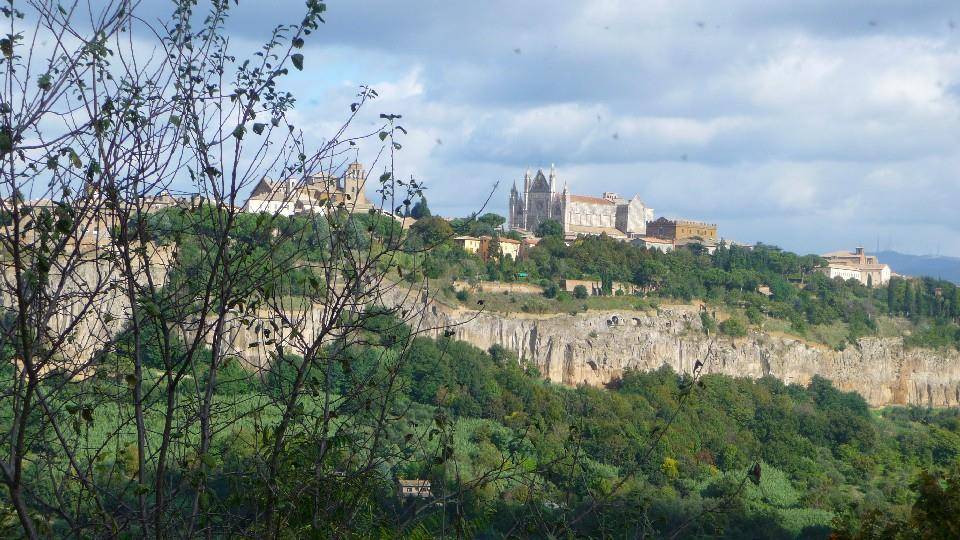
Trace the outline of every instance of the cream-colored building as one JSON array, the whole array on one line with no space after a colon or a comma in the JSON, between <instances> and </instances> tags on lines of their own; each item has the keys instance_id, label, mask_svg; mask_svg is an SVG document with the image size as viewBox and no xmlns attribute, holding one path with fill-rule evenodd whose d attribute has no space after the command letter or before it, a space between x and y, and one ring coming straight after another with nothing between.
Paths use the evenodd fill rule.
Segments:
<instances>
[{"instance_id":1,"label":"cream-colored building","mask_svg":"<svg viewBox=\"0 0 960 540\"><path fill-rule=\"evenodd\" d=\"M420 479L397 479L397 493L400 498L428 498L432 497L431 484L430 480Z\"/></svg>"},{"instance_id":2,"label":"cream-colored building","mask_svg":"<svg viewBox=\"0 0 960 540\"><path fill-rule=\"evenodd\" d=\"M831 278L839 277L843 279L855 279L864 285L872 287L885 285L889 282L892 272L888 265L880 263L876 256L866 254L863 247L857 247L854 252L844 251L833 252L821 255L828 262L827 266L819 270Z\"/></svg>"},{"instance_id":3,"label":"cream-colored building","mask_svg":"<svg viewBox=\"0 0 960 540\"><path fill-rule=\"evenodd\" d=\"M668 239L649 236L645 236L635 239L632 243L637 246L666 253L673 251L675 247L673 241Z\"/></svg>"},{"instance_id":4,"label":"cream-colored building","mask_svg":"<svg viewBox=\"0 0 960 540\"><path fill-rule=\"evenodd\" d=\"M366 175L363 167L359 162L350 163L342 177L326 173L315 174L304 179L293 179L274 181L264 178L254 188L244 207L244 212L277 214L287 216L307 212L323 213L328 206L341 206L351 212L366 211L373 207L364 194Z\"/></svg>"},{"instance_id":5,"label":"cream-colored building","mask_svg":"<svg viewBox=\"0 0 960 540\"><path fill-rule=\"evenodd\" d=\"M469 236L458 236L453 239L453 243L468 253L478 253L481 249L481 242L480 238Z\"/></svg>"},{"instance_id":6,"label":"cream-colored building","mask_svg":"<svg viewBox=\"0 0 960 540\"><path fill-rule=\"evenodd\" d=\"M501 256L505 257L509 256L514 260L518 260L520 251L521 241L503 237L499 237L498 241L500 246Z\"/></svg>"},{"instance_id":7,"label":"cream-colored building","mask_svg":"<svg viewBox=\"0 0 960 540\"><path fill-rule=\"evenodd\" d=\"M475 253L485 260L491 255L491 244L493 243L494 237L484 235L479 237L465 236L458 236L453 239L454 244L458 246L468 253ZM496 239L499 246L499 253L494 256L503 257L509 256L516 261L520 254L521 241L516 240L504 237L497 237Z\"/></svg>"}]
</instances>

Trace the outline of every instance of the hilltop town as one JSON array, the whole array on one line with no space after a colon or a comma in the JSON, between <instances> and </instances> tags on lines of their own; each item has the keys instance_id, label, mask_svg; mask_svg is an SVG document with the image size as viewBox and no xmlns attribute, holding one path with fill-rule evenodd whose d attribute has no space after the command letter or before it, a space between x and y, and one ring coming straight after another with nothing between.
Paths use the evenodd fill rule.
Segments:
<instances>
[{"instance_id":1,"label":"hilltop town","mask_svg":"<svg viewBox=\"0 0 960 540\"><path fill-rule=\"evenodd\" d=\"M557 169L552 165L549 170L525 171L520 191L515 182L509 191L507 220L488 235L457 235L453 240L463 249L487 258L491 245L495 245L501 255L515 259L526 256L529 250L539 242L545 225L558 224L560 234L567 243L584 236L604 236L641 247L666 252L685 247L704 250L712 255L720 245L750 248L747 244L719 237L717 224L693 219L660 217L636 194L627 199L614 192L603 192L600 196L573 194L565 182L560 189ZM367 173L362 164L353 161L341 176L323 172L300 181L291 180L274 182L264 179L256 185L243 207L244 212L263 212L289 216L301 213L322 212L328 208L346 208L353 212L369 212L377 207L366 197ZM874 256L866 254L861 246L853 252L837 251L823 254L824 264L817 269L830 278L853 279L869 287L884 285L898 275ZM409 215L396 217L408 229L417 219Z\"/></svg>"}]
</instances>

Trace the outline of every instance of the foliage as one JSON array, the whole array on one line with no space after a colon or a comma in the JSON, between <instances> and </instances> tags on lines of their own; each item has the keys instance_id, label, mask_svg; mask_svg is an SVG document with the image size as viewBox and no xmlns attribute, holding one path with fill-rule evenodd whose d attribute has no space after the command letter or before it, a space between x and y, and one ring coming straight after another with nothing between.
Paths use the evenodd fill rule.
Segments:
<instances>
[{"instance_id":1,"label":"foliage","mask_svg":"<svg viewBox=\"0 0 960 540\"><path fill-rule=\"evenodd\" d=\"M563 237L563 228L562 224L555 220L549 219L544 219L537 227L535 232L536 236L541 238L552 237Z\"/></svg>"},{"instance_id":2,"label":"foliage","mask_svg":"<svg viewBox=\"0 0 960 540\"><path fill-rule=\"evenodd\" d=\"M746 325L742 319L736 317L732 317L723 321L719 325L719 331L725 335L733 337L742 337L746 335Z\"/></svg>"},{"instance_id":3,"label":"foliage","mask_svg":"<svg viewBox=\"0 0 960 540\"><path fill-rule=\"evenodd\" d=\"M584 285L580 284L574 287L574 297L578 299L586 299L589 295L587 289Z\"/></svg>"}]
</instances>

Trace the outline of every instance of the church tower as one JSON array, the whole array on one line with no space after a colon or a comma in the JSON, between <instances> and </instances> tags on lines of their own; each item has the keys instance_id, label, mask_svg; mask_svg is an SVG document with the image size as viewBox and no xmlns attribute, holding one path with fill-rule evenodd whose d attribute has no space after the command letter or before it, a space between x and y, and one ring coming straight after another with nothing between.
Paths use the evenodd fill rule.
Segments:
<instances>
[{"instance_id":1,"label":"church tower","mask_svg":"<svg viewBox=\"0 0 960 540\"><path fill-rule=\"evenodd\" d=\"M519 203L516 182L515 180L510 191L508 209L508 228L515 228L519 226L519 218L518 211Z\"/></svg>"},{"instance_id":2,"label":"church tower","mask_svg":"<svg viewBox=\"0 0 960 540\"><path fill-rule=\"evenodd\" d=\"M349 165L344 176L344 183L343 188L344 192L350 196L351 201L358 203L365 203L365 197L362 190L365 179L364 169L362 165L355 161Z\"/></svg>"}]
</instances>

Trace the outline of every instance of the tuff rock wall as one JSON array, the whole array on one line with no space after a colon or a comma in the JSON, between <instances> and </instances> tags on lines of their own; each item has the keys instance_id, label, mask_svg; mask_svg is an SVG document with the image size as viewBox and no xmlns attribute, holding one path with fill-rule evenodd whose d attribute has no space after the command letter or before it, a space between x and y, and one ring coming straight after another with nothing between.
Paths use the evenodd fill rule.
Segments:
<instances>
[{"instance_id":1,"label":"tuff rock wall","mask_svg":"<svg viewBox=\"0 0 960 540\"><path fill-rule=\"evenodd\" d=\"M627 369L654 370L667 363L677 372L691 372L696 361L703 360L705 372L755 378L771 375L787 383L807 384L815 374L829 379L840 389L859 392L871 405L912 404L926 406L960 406L960 354L955 350L906 349L901 338L865 338L841 351L789 337L752 331L744 338L709 337L703 332L697 308L688 306L664 307L655 312L591 312L574 315L564 314L546 317L471 312L452 309L432 301L424 312L424 327L452 327L455 337L485 349L496 344L517 352L521 358L533 363L550 381L570 385L601 385L617 378Z\"/></svg>"}]
</instances>

